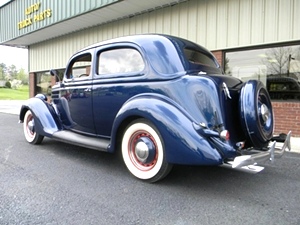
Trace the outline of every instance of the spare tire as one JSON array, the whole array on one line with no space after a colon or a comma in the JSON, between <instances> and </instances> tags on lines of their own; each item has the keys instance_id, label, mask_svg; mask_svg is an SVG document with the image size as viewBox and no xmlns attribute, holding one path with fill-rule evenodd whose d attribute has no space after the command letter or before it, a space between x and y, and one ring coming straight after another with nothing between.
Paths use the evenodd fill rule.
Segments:
<instances>
[{"instance_id":1,"label":"spare tire","mask_svg":"<svg viewBox=\"0 0 300 225\"><path fill-rule=\"evenodd\" d=\"M273 112L270 98L267 90L262 82L257 80L250 80L244 84L241 90L239 102L239 108L241 117L241 121L242 127L247 138L247 146L252 146L261 149L267 146L273 135L274 120L273 116Z\"/></svg>"}]
</instances>

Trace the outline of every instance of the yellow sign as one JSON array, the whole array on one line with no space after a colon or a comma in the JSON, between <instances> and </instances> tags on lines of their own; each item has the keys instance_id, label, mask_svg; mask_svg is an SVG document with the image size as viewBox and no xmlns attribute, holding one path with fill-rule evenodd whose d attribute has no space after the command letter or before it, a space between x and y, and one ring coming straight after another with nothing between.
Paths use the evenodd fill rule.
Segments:
<instances>
[{"instance_id":1,"label":"yellow sign","mask_svg":"<svg viewBox=\"0 0 300 225\"><path fill-rule=\"evenodd\" d=\"M34 12L39 10L41 3L36 3L32 5L26 9L25 10L25 15L28 15Z\"/></svg>"},{"instance_id":2,"label":"yellow sign","mask_svg":"<svg viewBox=\"0 0 300 225\"><path fill-rule=\"evenodd\" d=\"M39 13L35 14L33 14L37 12L40 10L41 4L42 3L36 3L32 5L25 9L25 15L28 16L30 16L19 22L18 23L18 28L19 30L29 26L36 22L42 21L52 16L52 11L51 9L47 9Z\"/></svg>"}]
</instances>

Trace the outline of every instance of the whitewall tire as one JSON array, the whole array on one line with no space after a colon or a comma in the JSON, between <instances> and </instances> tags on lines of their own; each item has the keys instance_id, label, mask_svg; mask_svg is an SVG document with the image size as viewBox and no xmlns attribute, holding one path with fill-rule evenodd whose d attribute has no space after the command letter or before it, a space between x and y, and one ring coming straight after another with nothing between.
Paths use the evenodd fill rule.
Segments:
<instances>
[{"instance_id":1,"label":"whitewall tire","mask_svg":"<svg viewBox=\"0 0 300 225\"><path fill-rule=\"evenodd\" d=\"M166 158L163 141L159 133L152 123L144 119L140 119L132 122L126 129L122 139L122 154L123 160L126 166L131 173L131 174L140 179L150 182L155 182L162 179L171 171L172 165L166 162Z\"/></svg>"},{"instance_id":2,"label":"whitewall tire","mask_svg":"<svg viewBox=\"0 0 300 225\"><path fill-rule=\"evenodd\" d=\"M31 111L29 110L28 110L25 115L24 118L23 127L24 135L27 141L32 144L40 144L42 141L44 137L44 136L38 134L35 130L35 124L33 115Z\"/></svg>"}]
</instances>

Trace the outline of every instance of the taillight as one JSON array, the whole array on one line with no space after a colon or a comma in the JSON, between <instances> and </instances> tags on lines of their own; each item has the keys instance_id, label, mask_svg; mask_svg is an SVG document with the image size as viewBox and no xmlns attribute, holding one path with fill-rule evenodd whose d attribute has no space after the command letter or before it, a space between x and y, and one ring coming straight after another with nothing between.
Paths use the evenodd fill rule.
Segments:
<instances>
[{"instance_id":1,"label":"taillight","mask_svg":"<svg viewBox=\"0 0 300 225\"><path fill-rule=\"evenodd\" d=\"M222 132L221 130L220 137L221 138L224 140L228 141L230 139L230 135L228 130L223 130Z\"/></svg>"}]
</instances>

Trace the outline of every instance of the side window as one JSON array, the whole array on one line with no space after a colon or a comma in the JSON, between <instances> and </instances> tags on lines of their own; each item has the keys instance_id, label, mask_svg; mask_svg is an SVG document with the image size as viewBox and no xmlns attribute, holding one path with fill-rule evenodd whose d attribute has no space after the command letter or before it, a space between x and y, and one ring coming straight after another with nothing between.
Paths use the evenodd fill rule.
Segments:
<instances>
[{"instance_id":1,"label":"side window","mask_svg":"<svg viewBox=\"0 0 300 225\"><path fill-rule=\"evenodd\" d=\"M86 54L81 55L73 59L69 65L67 72L67 77L68 79L77 78L81 78L89 76L91 67L91 62L92 58L90 53L86 53Z\"/></svg>"},{"instance_id":2,"label":"side window","mask_svg":"<svg viewBox=\"0 0 300 225\"><path fill-rule=\"evenodd\" d=\"M140 72L144 69L145 65L142 57L138 51L132 48L122 48L118 49L112 49L105 51L101 52L98 58L98 73L99 75L108 74L129 73L135 73Z\"/></svg>"}]
</instances>

